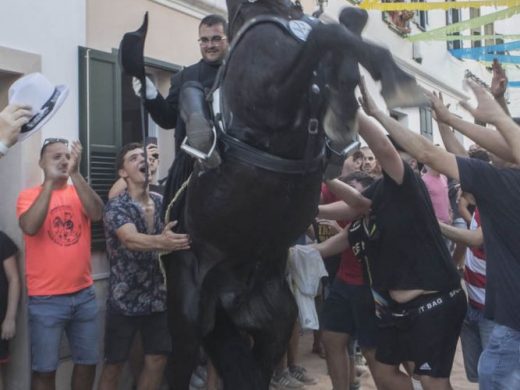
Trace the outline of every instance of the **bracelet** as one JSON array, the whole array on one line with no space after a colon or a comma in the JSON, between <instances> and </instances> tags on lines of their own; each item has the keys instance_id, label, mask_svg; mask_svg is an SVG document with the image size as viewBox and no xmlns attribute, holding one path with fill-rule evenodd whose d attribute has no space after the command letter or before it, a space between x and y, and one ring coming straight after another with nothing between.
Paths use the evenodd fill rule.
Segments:
<instances>
[{"instance_id":1,"label":"bracelet","mask_svg":"<svg viewBox=\"0 0 520 390\"><path fill-rule=\"evenodd\" d=\"M7 153L9 148L1 141L0 142L0 154L4 155L4 157Z\"/></svg>"}]
</instances>

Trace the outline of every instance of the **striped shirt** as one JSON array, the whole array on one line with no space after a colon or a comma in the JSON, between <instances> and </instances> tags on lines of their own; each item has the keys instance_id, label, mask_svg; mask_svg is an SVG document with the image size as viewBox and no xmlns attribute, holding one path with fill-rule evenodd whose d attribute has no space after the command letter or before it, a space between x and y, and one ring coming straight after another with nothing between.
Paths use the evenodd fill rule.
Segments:
<instances>
[{"instance_id":1,"label":"striped shirt","mask_svg":"<svg viewBox=\"0 0 520 390\"><path fill-rule=\"evenodd\" d=\"M469 303L475 308L480 310L484 310L485 300L486 274L486 258L483 246L477 247L468 248L466 252L466 257L464 275L464 279L466 283L468 294ZM480 215L477 207L470 225L470 230L477 230L480 226Z\"/></svg>"}]
</instances>

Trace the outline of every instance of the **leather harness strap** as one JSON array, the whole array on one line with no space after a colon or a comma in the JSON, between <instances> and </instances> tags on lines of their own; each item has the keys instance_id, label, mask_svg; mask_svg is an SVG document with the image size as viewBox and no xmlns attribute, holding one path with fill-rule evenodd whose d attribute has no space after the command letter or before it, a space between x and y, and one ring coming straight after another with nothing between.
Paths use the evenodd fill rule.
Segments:
<instances>
[{"instance_id":1,"label":"leather harness strap","mask_svg":"<svg viewBox=\"0 0 520 390\"><path fill-rule=\"evenodd\" d=\"M255 26L266 23L274 24L295 39L303 43L312 27L308 21L312 23L312 19L293 21L270 15L262 15L250 20L239 30L227 55L218 73L217 78L212 90L208 95L214 124L216 128L219 141L222 145L223 157L229 156L243 162L274 172L289 174L305 174L322 170L325 165L326 150L323 146L316 155L314 155L319 139L319 123L318 118L319 110L322 100L321 90L316 83L312 84L309 91L309 101L310 117L307 128L308 135L304 158L297 160L289 159L277 156L256 148L228 134L222 111L225 103L219 87L226 74L230 57L234 54L235 49L242 39L246 32Z\"/></svg>"}]
</instances>

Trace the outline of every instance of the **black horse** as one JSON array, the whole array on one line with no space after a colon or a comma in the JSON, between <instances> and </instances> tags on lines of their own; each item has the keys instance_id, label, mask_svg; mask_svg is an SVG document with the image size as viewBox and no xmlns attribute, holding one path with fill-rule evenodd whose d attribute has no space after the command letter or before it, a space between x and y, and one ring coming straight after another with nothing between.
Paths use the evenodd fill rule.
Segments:
<instances>
[{"instance_id":1,"label":"black horse","mask_svg":"<svg viewBox=\"0 0 520 390\"><path fill-rule=\"evenodd\" d=\"M192 239L191 250L163 256L168 288L168 314L173 340L173 378L175 390L186 390L193 370L197 363L199 349L202 345L222 377L225 390L267 390L274 366L279 362L287 346L297 313L297 307L285 280L287 250L311 223L316 215L321 183L327 160L356 139L355 116L358 107L353 91L359 80L358 62L362 64L374 78L382 82L382 92L389 106L403 106L419 102L420 91L413 79L398 68L387 50L363 41L359 35L367 20L366 12L351 7L342 12L339 24L323 24L305 17L300 7L287 0L226 0L230 22L229 36L233 38L231 51L222 68L215 98L221 104L212 114L219 133L218 147L222 163L210 169L202 163L196 163L187 186L182 217L184 227ZM175 196L172 192L166 199L167 203Z\"/></svg>"}]
</instances>

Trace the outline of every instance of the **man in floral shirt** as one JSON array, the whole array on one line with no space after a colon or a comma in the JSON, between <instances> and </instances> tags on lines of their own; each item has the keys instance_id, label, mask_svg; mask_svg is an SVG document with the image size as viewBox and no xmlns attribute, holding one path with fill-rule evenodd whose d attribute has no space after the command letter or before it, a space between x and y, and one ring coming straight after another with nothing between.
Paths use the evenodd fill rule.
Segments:
<instances>
[{"instance_id":1,"label":"man in floral shirt","mask_svg":"<svg viewBox=\"0 0 520 390\"><path fill-rule=\"evenodd\" d=\"M189 240L186 235L173 233L171 229L173 222L163 227L160 217L162 196L148 191L143 147L139 144L133 143L124 146L120 152L117 161L119 175L126 181L127 190L110 200L106 205L104 215L105 234L107 239L107 251L110 262L110 273L106 323L105 346L105 362L100 383L100 390L117 389L122 368L128 357L134 337L138 332L141 334L145 357L143 371L139 377L138 388L158 389L161 383L162 374L167 356L171 350L171 342L167 327L166 306L166 286L159 262L159 252L189 249Z\"/></svg>"}]
</instances>

